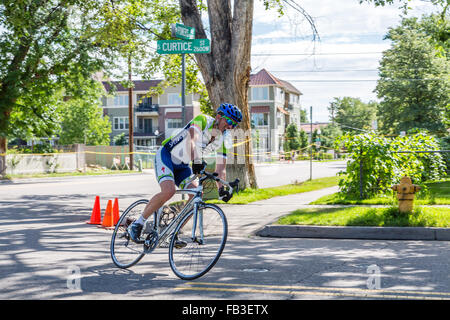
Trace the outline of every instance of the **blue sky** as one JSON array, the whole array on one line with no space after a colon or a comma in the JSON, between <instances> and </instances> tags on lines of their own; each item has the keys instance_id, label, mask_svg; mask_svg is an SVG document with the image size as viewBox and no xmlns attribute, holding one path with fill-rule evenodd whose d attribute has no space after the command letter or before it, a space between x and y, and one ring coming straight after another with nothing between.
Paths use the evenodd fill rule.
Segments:
<instances>
[{"instance_id":1,"label":"blue sky","mask_svg":"<svg viewBox=\"0 0 450 320\"><path fill-rule=\"evenodd\" d=\"M278 17L276 10L266 11L260 0L256 0L255 5L252 46L252 74L264 68L279 78L290 82L303 93L301 100L302 106L308 110L313 106L313 122L329 122L328 106L334 97L352 96L361 98L363 101L378 100L374 91L378 74L377 70L383 51L390 47L389 41L383 39L389 27L399 25L401 11L397 5L378 7L367 3L359 4L359 0L296 0L314 19L321 41L312 42L312 32L308 23L300 13L288 7L284 16ZM427 1L413 0L410 4L411 9L407 16L419 16L436 10Z\"/></svg>"}]
</instances>

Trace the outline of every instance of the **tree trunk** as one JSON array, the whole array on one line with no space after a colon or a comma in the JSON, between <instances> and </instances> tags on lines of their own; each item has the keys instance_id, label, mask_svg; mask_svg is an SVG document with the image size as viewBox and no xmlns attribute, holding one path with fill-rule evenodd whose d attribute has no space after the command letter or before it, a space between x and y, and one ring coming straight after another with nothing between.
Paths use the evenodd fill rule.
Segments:
<instances>
[{"instance_id":1,"label":"tree trunk","mask_svg":"<svg viewBox=\"0 0 450 320\"><path fill-rule=\"evenodd\" d=\"M241 130L237 144L242 144L244 148L235 147L234 150L240 149L241 153L235 151L230 155L227 167L227 180L233 180L238 177L241 181L241 187L247 187L258 188L252 156L251 129L247 95L250 77L250 58L253 12L253 0L235 0L233 16L231 12L230 1L218 0L208 0L208 10L211 38L211 54L195 54L196 60L203 77L212 105L216 108L223 102L236 104L243 112L243 120L240 126ZM194 27L196 31L196 38L206 38L206 34L197 5L196 0L180 0L180 6L183 23L188 26Z\"/></svg>"}]
</instances>

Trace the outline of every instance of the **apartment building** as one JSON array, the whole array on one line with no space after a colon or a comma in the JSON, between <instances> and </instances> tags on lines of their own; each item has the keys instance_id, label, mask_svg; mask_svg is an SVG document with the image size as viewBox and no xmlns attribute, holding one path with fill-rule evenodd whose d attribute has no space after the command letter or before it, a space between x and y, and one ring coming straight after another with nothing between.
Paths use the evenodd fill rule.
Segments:
<instances>
[{"instance_id":1,"label":"apartment building","mask_svg":"<svg viewBox=\"0 0 450 320\"><path fill-rule=\"evenodd\" d=\"M154 146L161 145L162 141L184 126L184 124L200 113L199 96L195 94L186 94L185 120L183 124L183 119L181 97L181 86L167 88L163 94L147 97L146 96L151 87L155 87L163 80L135 80L132 95L133 117L133 132L134 144L140 146ZM110 135L112 145L115 137L123 132L127 138L129 135L129 96L128 89L123 87L119 82L111 82L116 87L115 96L105 96L102 100L102 104L104 115L108 115L112 126L112 131ZM111 88L110 82L102 81L107 93Z\"/></svg>"},{"instance_id":2,"label":"apartment building","mask_svg":"<svg viewBox=\"0 0 450 320\"><path fill-rule=\"evenodd\" d=\"M249 86L248 97L253 133L253 148L256 153L260 153L269 152L276 153L282 149L284 136L287 126L291 123L295 123L299 129L300 125L300 112L301 108L300 101L301 92L290 83L281 79L277 78L265 69L261 69L258 73L250 75L250 82Z\"/></svg>"},{"instance_id":3,"label":"apartment building","mask_svg":"<svg viewBox=\"0 0 450 320\"><path fill-rule=\"evenodd\" d=\"M268 152L277 153L282 149L284 136L287 125L293 122L300 128L300 97L302 93L289 82L277 78L264 68L257 73L251 75L248 93L248 99L251 117L253 137L253 148L255 152ZM185 122L182 121L181 92L181 86L167 88L162 95L146 97L148 90L158 85L162 80L135 80L133 91L133 122L134 128L133 133L135 145L148 146L160 145L163 140L172 135L194 117L200 113L199 96L195 94L186 94ZM113 82L116 88L115 96L104 97L102 103L104 114L109 116L112 125L111 144L113 144L114 137L122 133L127 137L129 132L128 89L117 82ZM103 82L106 92L110 90L109 82Z\"/></svg>"}]
</instances>

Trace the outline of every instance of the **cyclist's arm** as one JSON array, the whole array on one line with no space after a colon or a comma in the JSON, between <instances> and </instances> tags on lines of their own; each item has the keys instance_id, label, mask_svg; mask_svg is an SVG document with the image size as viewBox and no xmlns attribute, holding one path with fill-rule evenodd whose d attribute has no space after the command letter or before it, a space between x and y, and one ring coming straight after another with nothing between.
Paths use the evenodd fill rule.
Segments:
<instances>
[{"instance_id":1,"label":"cyclist's arm","mask_svg":"<svg viewBox=\"0 0 450 320\"><path fill-rule=\"evenodd\" d=\"M216 167L215 171L218 173L218 177L221 179L226 181L226 158L225 158L221 156L217 156L216 159ZM219 182L215 182L217 183L217 187L219 188L223 185Z\"/></svg>"},{"instance_id":2,"label":"cyclist's arm","mask_svg":"<svg viewBox=\"0 0 450 320\"><path fill-rule=\"evenodd\" d=\"M189 129L190 139L189 144L190 150L190 154L191 158L194 163L200 163L203 161L202 160L201 138L199 133L195 127L190 127Z\"/></svg>"}]
</instances>

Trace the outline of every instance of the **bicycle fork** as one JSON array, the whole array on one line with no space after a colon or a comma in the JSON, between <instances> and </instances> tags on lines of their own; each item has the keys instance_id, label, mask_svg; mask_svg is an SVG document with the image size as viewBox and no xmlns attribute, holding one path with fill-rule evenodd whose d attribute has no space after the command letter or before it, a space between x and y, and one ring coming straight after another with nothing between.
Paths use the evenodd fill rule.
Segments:
<instances>
[{"instance_id":1,"label":"bicycle fork","mask_svg":"<svg viewBox=\"0 0 450 320\"><path fill-rule=\"evenodd\" d=\"M193 225L191 239L194 242L198 243L199 245L203 245L204 243L203 222L203 209L199 209L199 205L198 202L194 204L194 210ZM199 236L201 237L197 237L196 234L197 224L199 228Z\"/></svg>"}]
</instances>

